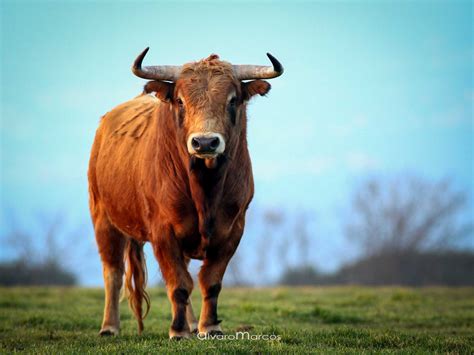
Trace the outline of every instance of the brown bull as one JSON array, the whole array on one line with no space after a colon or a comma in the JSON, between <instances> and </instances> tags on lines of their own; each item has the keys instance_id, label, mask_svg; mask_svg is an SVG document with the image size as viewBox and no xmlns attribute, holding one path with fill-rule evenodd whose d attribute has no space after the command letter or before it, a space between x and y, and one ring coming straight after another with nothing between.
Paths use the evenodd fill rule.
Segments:
<instances>
[{"instance_id":1,"label":"brown bull","mask_svg":"<svg viewBox=\"0 0 474 355\"><path fill-rule=\"evenodd\" d=\"M115 108L101 119L92 149L89 168L90 207L98 247L102 262L105 287L105 309L100 335L117 335L120 327L119 310L119 296L126 264L127 268L125 280L130 305L138 321L139 333L143 328L143 319L151 306L146 291L146 267L143 251L144 242L151 242L166 284L168 296L172 306L172 322L169 334L171 338L189 337L192 332L207 334L221 332L217 312L217 301L224 272L239 243L244 230L245 214L254 193L252 170L247 144L247 127L246 106L249 99L256 94L266 95L271 85L261 79L278 77L284 71L280 63L269 54L273 66L232 65L213 55L201 61L180 66L157 66L141 67L148 48L136 60L132 69L138 77L154 80L147 83L143 94ZM204 260L198 277L203 300L199 324L194 316L190 300L194 282L186 268L191 258ZM145 313L142 306L143 299L146 304Z\"/></svg>"}]
</instances>

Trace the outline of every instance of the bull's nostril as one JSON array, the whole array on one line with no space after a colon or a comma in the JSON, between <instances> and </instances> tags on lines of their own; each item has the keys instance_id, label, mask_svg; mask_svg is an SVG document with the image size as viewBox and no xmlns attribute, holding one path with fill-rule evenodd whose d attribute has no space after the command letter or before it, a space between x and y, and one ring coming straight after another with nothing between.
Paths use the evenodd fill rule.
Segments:
<instances>
[{"instance_id":1,"label":"bull's nostril","mask_svg":"<svg viewBox=\"0 0 474 355\"><path fill-rule=\"evenodd\" d=\"M191 143L192 147L197 150L198 149L200 148L200 144L198 139L194 138L192 138Z\"/></svg>"},{"instance_id":2,"label":"bull's nostril","mask_svg":"<svg viewBox=\"0 0 474 355\"><path fill-rule=\"evenodd\" d=\"M211 149L215 150L219 146L220 142L219 138L217 137L213 137L210 143L210 145Z\"/></svg>"}]
</instances>

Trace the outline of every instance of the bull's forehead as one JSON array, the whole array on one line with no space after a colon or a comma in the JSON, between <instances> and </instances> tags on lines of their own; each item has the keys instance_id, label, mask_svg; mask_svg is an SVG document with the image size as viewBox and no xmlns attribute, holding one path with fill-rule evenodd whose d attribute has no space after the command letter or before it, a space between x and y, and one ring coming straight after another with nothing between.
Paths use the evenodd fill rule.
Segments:
<instances>
[{"instance_id":1,"label":"bull's forehead","mask_svg":"<svg viewBox=\"0 0 474 355\"><path fill-rule=\"evenodd\" d=\"M238 80L235 78L231 63L220 61L216 55L213 55L201 61L184 65L180 76L177 82L177 88L179 92L186 100L186 104L199 108L215 103L225 102L230 92L238 90Z\"/></svg>"},{"instance_id":2,"label":"bull's forehead","mask_svg":"<svg viewBox=\"0 0 474 355\"><path fill-rule=\"evenodd\" d=\"M236 91L236 87L234 81L230 78L226 76L208 76L210 77L188 78L180 78L177 84L178 92L185 100L187 106L192 106L197 108L201 108L206 105L213 104L225 103L230 92Z\"/></svg>"}]
</instances>

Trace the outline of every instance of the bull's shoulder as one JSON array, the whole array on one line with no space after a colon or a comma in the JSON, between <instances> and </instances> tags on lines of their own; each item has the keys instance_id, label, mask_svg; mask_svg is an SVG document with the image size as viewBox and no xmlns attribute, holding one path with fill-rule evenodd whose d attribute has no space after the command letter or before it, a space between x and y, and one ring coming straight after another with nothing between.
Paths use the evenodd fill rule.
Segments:
<instances>
[{"instance_id":1,"label":"bull's shoulder","mask_svg":"<svg viewBox=\"0 0 474 355\"><path fill-rule=\"evenodd\" d=\"M146 130L149 126L154 112L160 103L160 102L156 97L149 95L140 95L133 99L119 105L103 116L101 123L102 129L106 131L106 136L129 136L135 138L139 138Z\"/></svg>"}]
</instances>

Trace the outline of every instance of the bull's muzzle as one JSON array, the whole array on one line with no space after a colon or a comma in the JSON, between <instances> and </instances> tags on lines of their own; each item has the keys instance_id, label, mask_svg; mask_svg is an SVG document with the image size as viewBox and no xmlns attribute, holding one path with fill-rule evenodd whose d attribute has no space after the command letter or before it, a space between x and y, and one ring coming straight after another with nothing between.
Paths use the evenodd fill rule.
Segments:
<instances>
[{"instance_id":1,"label":"bull's muzzle","mask_svg":"<svg viewBox=\"0 0 474 355\"><path fill-rule=\"evenodd\" d=\"M188 152L192 155L194 155L200 158L214 158L218 155L223 153L225 149L225 141L221 134L212 132L207 132L205 133L194 133L189 136L187 144Z\"/></svg>"}]
</instances>

